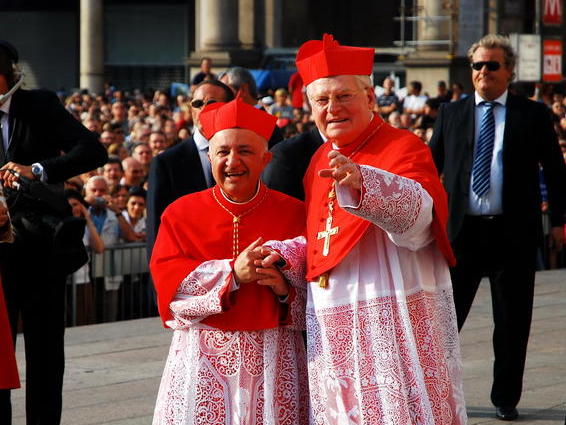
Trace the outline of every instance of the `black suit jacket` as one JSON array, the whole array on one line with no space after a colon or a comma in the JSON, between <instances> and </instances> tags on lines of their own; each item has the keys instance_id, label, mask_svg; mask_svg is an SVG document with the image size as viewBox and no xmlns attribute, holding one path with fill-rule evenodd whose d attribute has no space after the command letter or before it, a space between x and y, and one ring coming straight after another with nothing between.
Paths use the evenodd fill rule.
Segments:
<instances>
[{"instance_id":1,"label":"black suit jacket","mask_svg":"<svg viewBox=\"0 0 566 425\"><path fill-rule=\"evenodd\" d=\"M149 259L159 228L161 215L169 204L182 196L206 189L207 185L198 150L193 138L191 137L153 158L150 166L147 199L147 220L146 224L147 236L147 250Z\"/></svg>"},{"instance_id":2,"label":"black suit jacket","mask_svg":"<svg viewBox=\"0 0 566 425\"><path fill-rule=\"evenodd\" d=\"M26 165L38 162L42 164L47 175L49 183L59 183L69 178L97 168L105 163L107 159L107 154L97 135L88 130L67 111L53 92L42 90L20 90L16 91L12 97L9 114L10 130L10 143L7 153L7 160Z\"/></svg>"},{"instance_id":3,"label":"black suit jacket","mask_svg":"<svg viewBox=\"0 0 566 425\"><path fill-rule=\"evenodd\" d=\"M503 141L503 187L502 198L505 234L510 242L525 243L536 243L541 233L541 203L539 183L539 163L543 167L548 193L552 224L557 227L563 223L564 205L564 187L566 172L563 159L559 148L548 108L544 105L509 93L507 100L504 136ZM441 175L448 195L449 211L448 233L452 242L459 235L468 206L470 181L472 168L475 136L475 104L474 95L456 102L441 104L430 145L435 163Z\"/></svg>"},{"instance_id":4,"label":"black suit jacket","mask_svg":"<svg viewBox=\"0 0 566 425\"><path fill-rule=\"evenodd\" d=\"M97 135L89 131L67 111L53 92L42 90L20 90L16 91L11 99L9 114L9 132L10 142L6 155L8 160L24 165L30 165L37 162L43 165L47 178L47 183L51 190L53 202L60 202L63 210L69 206L63 195L63 181L69 178L102 166L107 161L107 154ZM27 266L26 259L33 258L36 252L41 252L42 258L48 258L45 253L51 253L52 246L39 246L50 241L45 239L41 244L35 243L30 244L24 236L25 231L18 231L19 221L17 216L31 213L42 214L41 206L29 199L24 199L16 190L9 193L6 188L10 210L16 230L16 244L1 244L2 256L0 260L12 263L21 261Z\"/></svg>"},{"instance_id":5,"label":"black suit jacket","mask_svg":"<svg viewBox=\"0 0 566 425\"><path fill-rule=\"evenodd\" d=\"M313 155L323 142L319 132L316 127L309 131L283 141L275 145L271 150L273 156L272 160L267 166L263 173L262 178L266 185L272 189L279 191L301 200L305 198L303 183L303 178Z\"/></svg>"}]
</instances>

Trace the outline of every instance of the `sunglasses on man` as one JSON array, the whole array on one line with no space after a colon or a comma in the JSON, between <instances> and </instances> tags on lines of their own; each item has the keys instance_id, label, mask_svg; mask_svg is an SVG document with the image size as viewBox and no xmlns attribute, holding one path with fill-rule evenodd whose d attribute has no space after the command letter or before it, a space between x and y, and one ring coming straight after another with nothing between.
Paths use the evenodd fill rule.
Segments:
<instances>
[{"instance_id":1,"label":"sunglasses on man","mask_svg":"<svg viewBox=\"0 0 566 425\"><path fill-rule=\"evenodd\" d=\"M478 61L480 62L475 62L471 63L471 68L477 71L480 71L485 65L489 71L497 71L501 66L499 62L495 61Z\"/></svg>"},{"instance_id":2,"label":"sunglasses on man","mask_svg":"<svg viewBox=\"0 0 566 425\"><path fill-rule=\"evenodd\" d=\"M192 101L191 100L190 104L192 108L200 109L201 108L206 105L208 105L218 102L215 100L211 99L205 102L201 99L196 99Z\"/></svg>"}]
</instances>

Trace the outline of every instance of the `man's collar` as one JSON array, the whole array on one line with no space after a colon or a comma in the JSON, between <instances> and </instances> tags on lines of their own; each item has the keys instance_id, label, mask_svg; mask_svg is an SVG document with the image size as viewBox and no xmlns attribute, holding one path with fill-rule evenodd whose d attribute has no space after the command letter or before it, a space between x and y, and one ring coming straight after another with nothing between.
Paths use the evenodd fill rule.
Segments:
<instances>
[{"instance_id":1,"label":"man's collar","mask_svg":"<svg viewBox=\"0 0 566 425\"><path fill-rule=\"evenodd\" d=\"M195 126L193 136L193 138L197 147L199 150L203 150L209 147L209 143L207 139L202 135L198 128L198 127Z\"/></svg>"},{"instance_id":2,"label":"man's collar","mask_svg":"<svg viewBox=\"0 0 566 425\"><path fill-rule=\"evenodd\" d=\"M4 112L5 114L9 114L12 97L11 95L0 107L0 111Z\"/></svg>"},{"instance_id":3,"label":"man's collar","mask_svg":"<svg viewBox=\"0 0 566 425\"><path fill-rule=\"evenodd\" d=\"M506 89L503 93L502 95L492 101L500 105L505 106L506 106L506 103L508 95L508 90ZM481 97L477 91L474 92L475 103L476 107L480 103L486 101L486 100Z\"/></svg>"}]
</instances>

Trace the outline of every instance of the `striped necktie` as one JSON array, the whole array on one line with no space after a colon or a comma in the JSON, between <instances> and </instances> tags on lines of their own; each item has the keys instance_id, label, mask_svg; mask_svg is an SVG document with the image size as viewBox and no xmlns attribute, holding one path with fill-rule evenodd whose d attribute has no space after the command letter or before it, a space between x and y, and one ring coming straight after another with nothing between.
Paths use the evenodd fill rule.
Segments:
<instances>
[{"instance_id":1,"label":"striped necktie","mask_svg":"<svg viewBox=\"0 0 566 425\"><path fill-rule=\"evenodd\" d=\"M473 165L472 172L473 181L472 186L473 192L480 198L489 191L490 185L490 175L495 135L495 121L494 112L495 102L481 102L483 109L479 133Z\"/></svg>"}]
</instances>

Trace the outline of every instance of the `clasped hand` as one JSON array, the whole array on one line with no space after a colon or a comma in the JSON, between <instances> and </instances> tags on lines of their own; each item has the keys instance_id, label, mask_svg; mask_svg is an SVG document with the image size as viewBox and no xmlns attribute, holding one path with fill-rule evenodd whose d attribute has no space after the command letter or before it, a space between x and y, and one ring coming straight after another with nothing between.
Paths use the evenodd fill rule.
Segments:
<instances>
[{"instance_id":1,"label":"clasped hand","mask_svg":"<svg viewBox=\"0 0 566 425\"><path fill-rule=\"evenodd\" d=\"M234 276L238 284L248 283L254 281L258 284L264 286L269 286L277 296L283 297L289 294L289 290L288 283L283 275L274 265L279 256L268 249L261 246L262 242L262 238L260 237L241 252L236 259L234 263Z\"/></svg>"},{"instance_id":2,"label":"clasped hand","mask_svg":"<svg viewBox=\"0 0 566 425\"><path fill-rule=\"evenodd\" d=\"M28 166L11 162L9 162L0 168L0 180L2 180L5 187L17 188L17 183L20 175L33 180L34 176L31 171L31 166Z\"/></svg>"}]
</instances>

